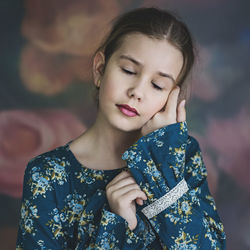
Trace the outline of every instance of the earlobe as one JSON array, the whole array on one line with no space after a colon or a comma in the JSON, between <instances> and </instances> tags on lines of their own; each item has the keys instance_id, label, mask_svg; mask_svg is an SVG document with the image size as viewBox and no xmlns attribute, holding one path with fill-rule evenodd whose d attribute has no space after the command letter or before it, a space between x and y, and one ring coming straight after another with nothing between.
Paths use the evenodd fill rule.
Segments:
<instances>
[{"instance_id":1,"label":"earlobe","mask_svg":"<svg viewBox=\"0 0 250 250\"><path fill-rule=\"evenodd\" d=\"M94 85L95 83L96 87L100 87L100 85L101 79L104 73L105 59L105 57L102 51L98 51L95 56L93 62L93 69Z\"/></svg>"}]
</instances>

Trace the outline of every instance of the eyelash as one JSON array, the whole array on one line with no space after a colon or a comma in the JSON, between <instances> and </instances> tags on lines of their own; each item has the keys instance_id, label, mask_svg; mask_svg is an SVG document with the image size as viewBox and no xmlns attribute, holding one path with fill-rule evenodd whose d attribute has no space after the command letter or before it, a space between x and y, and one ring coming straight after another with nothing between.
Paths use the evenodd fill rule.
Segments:
<instances>
[{"instance_id":1,"label":"eyelash","mask_svg":"<svg viewBox=\"0 0 250 250\"><path fill-rule=\"evenodd\" d=\"M122 67L122 71L129 75L135 75L136 73L129 71L123 68ZM156 84L152 82L153 87L157 90L161 91L163 89L157 85Z\"/></svg>"}]
</instances>

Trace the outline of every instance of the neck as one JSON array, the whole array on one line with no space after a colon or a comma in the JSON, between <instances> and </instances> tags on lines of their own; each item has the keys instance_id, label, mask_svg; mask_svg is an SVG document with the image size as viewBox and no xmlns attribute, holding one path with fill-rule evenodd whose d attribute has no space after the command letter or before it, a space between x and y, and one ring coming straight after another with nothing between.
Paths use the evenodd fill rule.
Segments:
<instances>
[{"instance_id":1,"label":"neck","mask_svg":"<svg viewBox=\"0 0 250 250\"><path fill-rule=\"evenodd\" d=\"M141 135L139 130L126 132L113 127L100 116L97 116L97 118L95 122L91 128L89 130L89 135L91 135L93 146L100 151L107 152L112 155L120 158L122 154L127 149L137 140L139 139Z\"/></svg>"},{"instance_id":2,"label":"neck","mask_svg":"<svg viewBox=\"0 0 250 250\"><path fill-rule=\"evenodd\" d=\"M122 154L135 142L141 137L140 129L138 130L128 132L120 130L110 125L110 123L103 118L101 114L97 114L97 117L95 123L77 139L77 150L79 155L88 155L94 152L94 156L98 156L99 159L103 159L103 162L107 164L109 168L117 168L122 167L126 164L121 158Z\"/></svg>"}]
</instances>

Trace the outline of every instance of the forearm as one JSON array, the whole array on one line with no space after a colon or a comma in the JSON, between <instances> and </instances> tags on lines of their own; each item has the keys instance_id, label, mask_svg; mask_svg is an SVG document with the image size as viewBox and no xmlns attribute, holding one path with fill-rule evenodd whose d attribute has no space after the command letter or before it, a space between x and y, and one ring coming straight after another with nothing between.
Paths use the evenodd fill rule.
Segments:
<instances>
[{"instance_id":1,"label":"forearm","mask_svg":"<svg viewBox=\"0 0 250 250\"><path fill-rule=\"evenodd\" d=\"M216 205L209 200L208 201L209 193L206 180L206 170L201 158L200 151L197 143L188 137L186 123L184 122L171 125L157 130L142 138L134 145L127 150L123 156L127 161L130 170L136 181L143 191L147 194L148 199L142 208L142 212L149 208L155 203L159 202L166 195L165 202L159 204L160 210L154 215L149 220L162 241L163 245L170 248L176 246L185 240L191 244L208 246L207 239L211 245L210 249L217 245L222 249L225 245L225 236L223 231L223 227L216 212L210 209ZM208 221L214 220L217 228L221 233L216 233L207 222ZM172 191L178 186L181 187L177 193Z\"/></svg>"}]
</instances>

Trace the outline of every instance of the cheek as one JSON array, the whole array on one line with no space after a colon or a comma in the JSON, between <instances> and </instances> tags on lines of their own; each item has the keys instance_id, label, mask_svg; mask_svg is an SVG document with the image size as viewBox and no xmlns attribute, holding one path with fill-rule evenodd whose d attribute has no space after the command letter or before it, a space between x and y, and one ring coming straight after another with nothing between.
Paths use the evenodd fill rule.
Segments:
<instances>
[{"instance_id":1,"label":"cheek","mask_svg":"<svg viewBox=\"0 0 250 250\"><path fill-rule=\"evenodd\" d=\"M163 109L166 105L168 98L169 95L171 91L171 89L167 91L163 94L165 95L159 96L161 95L156 95L155 98L152 98L148 106L148 115L152 117L154 115Z\"/></svg>"},{"instance_id":2,"label":"cheek","mask_svg":"<svg viewBox=\"0 0 250 250\"><path fill-rule=\"evenodd\" d=\"M166 105L170 91L169 89L169 91L165 92L163 96L157 96L159 97L154 99L156 100L153 102L152 100L152 106L153 106L155 111L157 112L161 110Z\"/></svg>"},{"instance_id":3,"label":"cheek","mask_svg":"<svg viewBox=\"0 0 250 250\"><path fill-rule=\"evenodd\" d=\"M107 81L103 82L103 85L101 89L100 88L99 98L104 105L110 105L110 103L121 101L120 98L120 92L121 92L120 88L117 88L117 82L112 81L108 81L108 78Z\"/></svg>"},{"instance_id":4,"label":"cheek","mask_svg":"<svg viewBox=\"0 0 250 250\"><path fill-rule=\"evenodd\" d=\"M165 107L166 101L167 101L167 97L165 98L161 98L159 101L159 99L154 101L152 100L149 104L146 110L147 110L146 115L147 119L149 119L153 116L160 111L161 111L162 108Z\"/></svg>"}]
</instances>

